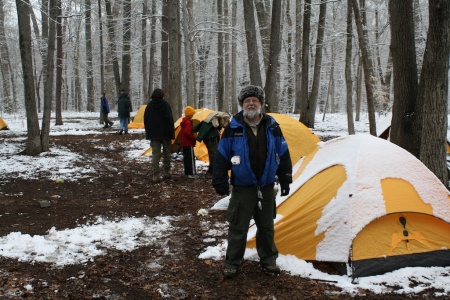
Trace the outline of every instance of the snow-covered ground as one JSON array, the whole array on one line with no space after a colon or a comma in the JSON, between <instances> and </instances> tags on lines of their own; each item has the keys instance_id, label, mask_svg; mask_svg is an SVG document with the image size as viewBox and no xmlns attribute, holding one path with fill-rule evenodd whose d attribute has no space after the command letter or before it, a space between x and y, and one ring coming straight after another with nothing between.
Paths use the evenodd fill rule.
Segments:
<instances>
[{"instance_id":1,"label":"snow-covered ground","mask_svg":"<svg viewBox=\"0 0 450 300\"><path fill-rule=\"evenodd\" d=\"M53 228L48 228L48 234L40 236L33 236L16 232L0 237L0 255L21 261L40 262L48 262L56 265L81 264L102 253L104 248L112 248L129 251L148 244L161 242L171 234L171 217L162 216L154 219L142 218L133 218L113 220L106 220L99 216L95 222L83 224L74 229L57 230ZM281 255L277 261L280 267L293 275L329 282L352 294L358 295L359 291L368 290L377 293L398 293L413 294L432 287L440 291L436 296L450 295L450 267L416 268L405 268L382 275L359 278L355 283L348 276L330 275L314 268L312 264L291 256ZM51 149L52 156L45 153L38 157L26 157L13 155L24 149L24 142L19 146L7 137L21 135L13 138L26 142L26 121L24 115L2 115L11 130L0 130L0 135L4 141L0 149L0 180L5 180L9 174L19 171L23 178L33 178L35 171L44 169L51 172L52 179L78 180L84 176L94 176L87 170L74 168L76 161L82 159L78 154L62 147L55 147ZM70 113L64 112L63 117L65 125L51 127L51 135L78 134L99 134L101 126L98 121L98 113ZM317 115L314 132L319 136L347 136L346 115L342 114L326 115L324 122L321 115ZM226 240L217 240L217 246L206 248L199 254L199 258L223 260ZM139 160L139 154L149 147L149 141L143 140L131 143L127 156L131 159ZM204 218L205 225L211 228L224 228L223 224L208 224L208 207L200 208L198 218ZM356 133L368 133L367 116L361 115L361 121L355 123ZM257 255L255 251L247 249L245 259L256 259ZM130 130L133 135L140 130ZM0 217L9 212L0 212ZM3 195L0 185L0 197ZM215 235L209 231L208 236Z\"/></svg>"}]
</instances>

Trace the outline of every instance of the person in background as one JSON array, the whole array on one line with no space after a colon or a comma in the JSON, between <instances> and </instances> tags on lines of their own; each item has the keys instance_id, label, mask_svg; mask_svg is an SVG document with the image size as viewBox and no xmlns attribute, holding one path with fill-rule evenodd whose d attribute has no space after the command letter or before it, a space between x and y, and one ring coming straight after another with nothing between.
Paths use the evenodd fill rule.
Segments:
<instances>
[{"instance_id":1,"label":"person in background","mask_svg":"<svg viewBox=\"0 0 450 300\"><path fill-rule=\"evenodd\" d=\"M103 128L107 128L112 126L113 124L113 122L109 120L108 115L110 113L110 109L108 100L105 95L105 94L104 90L101 94L100 101L101 99L100 112L100 123L105 125L104 126Z\"/></svg>"},{"instance_id":2,"label":"person in background","mask_svg":"<svg viewBox=\"0 0 450 300\"><path fill-rule=\"evenodd\" d=\"M292 181L292 164L287 143L283 136L281 129L273 117L261 112L265 99L265 94L261 87L251 85L243 88L238 95L238 101L243 110L236 114L225 128L220 141L214 167L212 184L219 195L230 195L229 182L233 186L227 213L227 219L229 223L228 236L228 243L223 274L225 278L234 278L237 274L244 256L250 220L253 218L257 227L256 242L260 266L266 273L276 275L280 274L280 270L276 263L278 251L274 241L274 219L276 215L276 208L274 186L277 176L281 189L281 197L289 194L289 186ZM229 179L228 172L231 168L231 176Z\"/></svg>"},{"instance_id":3,"label":"person in background","mask_svg":"<svg viewBox=\"0 0 450 300\"><path fill-rule=\"evenodd\" d=\"M220 138L220 131L228 124L230 116L229 114L222 112L215 111L209 115L203 120L195 126L194 125L193 131L198 133L196 140L205 144L208 152L209 165L206 173L206 177L212 177L214 164Z\"/></svg>"},{"instance_id":4,"label":"person in background","mask_svg":"<svg viewBox=\"0 0 450 300\"><path fill-rule=\"evenodd\" d=\"M158 88L152 92L151 99L148 103L144 113L144 123L146 135L146 139L150 141L150 145L152 148L152 182L156 183L160 181L160 177L159 164L161 156L161 147L163 151L163 166L164 170L163 179L171 179L171 155L170 150L171 140L175 138L174 121L171 108L168 102L164 98L164 92Z\"/></svg>"},{"instance_id":5,"label":"person in background","mask_svg":"<svg viewBox=\"0 0 450 300\"><path fill-rule=\"evenodd\" d=\"M119 135L120 135L124 132L126 135L128 132L128 125L130 122L130 114L132 110L132 107L130 99L128 94L123 88L121 91L121 95L119 96L118 105L118 115L120 123L119 126Z\"/></svg>"},{"instance_id":6,"label":"person in background","mask_svg":"<svg viewBox=\"0 0 450 300\"><path fill-rule=\"evenodd\" d=\"M194 136L192 118L196 111L191 106L187 106L184 111L185 116L183 118L180 124L181 128L181 132L180 145L182 148L183 153L184 173L188 178L194 178L194 175L196 175L196 169L194 152L194 148L196 144L196 137Z\"/></svg>"}]
</instances>

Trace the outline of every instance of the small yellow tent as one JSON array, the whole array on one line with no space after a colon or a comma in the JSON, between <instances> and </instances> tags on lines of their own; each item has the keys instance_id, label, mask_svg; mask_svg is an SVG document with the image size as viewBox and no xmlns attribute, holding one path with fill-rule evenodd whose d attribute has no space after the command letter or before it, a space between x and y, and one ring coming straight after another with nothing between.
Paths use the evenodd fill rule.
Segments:
<instances>
[{"instance_id":1,"label":"small yellow tent","mask_svg":"<svg viewBox=\"0 0 450 300\"><path fill-rule=\"evenodd\" d=\"M0 118L0 130L5 130L9 129L6 123L3 119L4 118Z\"/></svg>"},{"instance_id":2,"label":"small yellow tent","mask_svg":"<svg viewBox=\"0 0 450 300\"><path fill-rule=\"evenodd\" d=\"M128 126L129 129L143 129L144 127L144 116L145 110L147 105L145 104L143 105L141 105L141 106L137 112L133 120Z\"/></svg>"},{"instance_id":3,"label":"small yellow tent","mask_svg":"<svg viewBox=\"0 0 450 300\"><path fill-rule=\"evenodd\" d=\"M317 144L320 140L309 128L299 121L289 116L281 114L273 113L268 114L273 117L280 126L289 148L292 164L296 164L302 157L312 152L318 147Z\"/></svg>"},{"instance_id":4,"label":"small yellow tent","mask_svg":"<svg viewBox=\"0 0 450 300\"><path fill-rule=\"evenodd\" d=\"M294 181L291 187L291 194L286 197L277 197L277 218L275 222L275 241L280 253L294 255L304 260L330 262L353 277L357 277L378 274L408 266L450 266L450 194L437 177L409 152L385 140L368 135L354 135L328 141L306 157L295 168ZM255 248L255 229L252 225L249 231L247 247Z\"/></svg>"}]
</instances>

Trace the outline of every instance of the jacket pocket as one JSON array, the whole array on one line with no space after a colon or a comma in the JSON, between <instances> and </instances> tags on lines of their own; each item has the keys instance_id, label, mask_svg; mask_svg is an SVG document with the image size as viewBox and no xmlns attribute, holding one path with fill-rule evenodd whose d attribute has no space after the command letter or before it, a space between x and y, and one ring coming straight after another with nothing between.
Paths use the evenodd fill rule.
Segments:
<instances>
[{"instance_id":1,"label":"jacket pocket","mask_svg":"<svg viewBox=\"0 0 450 300\"><path fill-rule=\"evenodd\" d=\"M230 201L227 212L227 221L230 223L234 222L235 224L237 221L238 212L239 206L239 202L234 199L233 198L233 194L232 197L231 196Z\"/></svg>"}]
</instances>

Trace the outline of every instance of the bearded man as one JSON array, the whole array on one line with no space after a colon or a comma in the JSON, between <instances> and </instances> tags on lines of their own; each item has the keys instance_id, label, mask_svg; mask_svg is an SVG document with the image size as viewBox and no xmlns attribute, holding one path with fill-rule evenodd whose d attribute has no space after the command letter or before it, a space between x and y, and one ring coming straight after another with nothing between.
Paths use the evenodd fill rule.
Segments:
<instances>
[{"instance_id":1,"label":"bearded man","mask_svg":"<svg viewBox=\"0 0 450 300\"><path fill-rule=\"evenodd\" d=\"M256 240L257 250L262 270L270 274L276 275L280 274L280 270L276 263L278 251L274 242L274 219L276 215L276 208L274 186L276 179L280 182L281 196L287 196L289 192L289 186L292 181L292 164L287 143L283 136L280 126L273 117L261 112L266 98L263 89L258 86L250 85L243 88L238 95L238 101L243 110L234 116L230 123L226 126L219 144L214 166L212 184L218 194L224 196L230 194L230 185L232 185L231 195L227 213L227 219L229 223L228 236L228 243L223 274L225 278L230 279L236 277L244 256L249 225L252 217L257 227ZM231 169L231 176L227 175Z\"/></svg>"}]
</instances>

